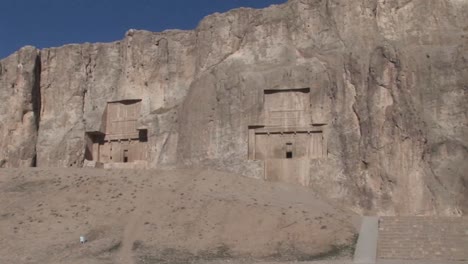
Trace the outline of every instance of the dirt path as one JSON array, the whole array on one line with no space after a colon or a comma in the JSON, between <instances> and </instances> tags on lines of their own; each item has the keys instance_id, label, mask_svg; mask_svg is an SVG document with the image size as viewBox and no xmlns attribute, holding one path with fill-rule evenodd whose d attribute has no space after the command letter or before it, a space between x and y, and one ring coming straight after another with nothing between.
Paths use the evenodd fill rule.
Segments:
<instances>
[{"instance_id":1,"label":"dirt path","mask_svg":"<svg viewBox=\"0 0 468 264\"><path fill-rule=\"evenodd\" d=\"M145 188L144 191L140 192L135 202L136 208L130 217L128 222L125 228L123 233L121 250L117 256L117 263L124 264L135 264L135 260L133 254L133 245L136 240L140 237L142 229L144 225L144 217L145 212L149 209L148 207L153 204L153 199L155 199L154 190L153 188ZM191 181L182 181L179 185L175 186L175 189L178 190L185 188ZM195 170L189 174L193 174L185 177L192 178L201 173L202 170ZM149 181L150 185L155 186L154 182L152 177L149 177Z\"/></svg>"},{"instance_id":2,"label":"dirt path","mask_svg":"<svg viewBox=\"0 0 468 264\"><path fill-rule=\"evenodd\" d=\"M134 241L138 238L140 230L143 225L142 220L143 213L146 207L149 203L144 200L147 199L147 194L152 190L148 188L142 193L140 193L138 198L136 201L136 209L132 214L124 230L122 240L122 244L121 249L117 257L117 263L126 264L135 264L133 257L132 249Z\"/></svg>"}]
</instances>

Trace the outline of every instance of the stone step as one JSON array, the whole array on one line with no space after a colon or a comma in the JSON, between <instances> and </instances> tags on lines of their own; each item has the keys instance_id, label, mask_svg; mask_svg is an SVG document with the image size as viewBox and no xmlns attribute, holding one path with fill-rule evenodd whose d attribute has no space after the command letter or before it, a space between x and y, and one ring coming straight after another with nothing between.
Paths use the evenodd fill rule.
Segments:
<instances>
[{"instance_id":1,"label":"stone step","mask_svg":"<svg viewBox=\"0 0 468 264\"><path fill-rule=\"evenodd\" d=\"M428 217L408 216L406 217L381 217L379 223L379 230L377 252L378 259L436 260L457 261L468 261L468 217Z\"/></svg>"}]
</instances>

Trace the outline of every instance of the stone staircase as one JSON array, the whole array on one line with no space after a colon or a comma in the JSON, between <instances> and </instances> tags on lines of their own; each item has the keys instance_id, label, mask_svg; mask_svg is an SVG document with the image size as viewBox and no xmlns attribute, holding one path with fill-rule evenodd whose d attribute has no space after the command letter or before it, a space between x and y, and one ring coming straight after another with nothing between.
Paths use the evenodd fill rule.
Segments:
<instances>
[{"instance_id":1,"label":"stone staircase","mask_svg":"<svg viewBox=\"0 0 468 264\"><path fill-rule=\"evenodd\" d=\"M424 260L466 261L468 261L468 217L381 217L379 221L377 253L377 259Z\"/></svg>"}]
</instances>

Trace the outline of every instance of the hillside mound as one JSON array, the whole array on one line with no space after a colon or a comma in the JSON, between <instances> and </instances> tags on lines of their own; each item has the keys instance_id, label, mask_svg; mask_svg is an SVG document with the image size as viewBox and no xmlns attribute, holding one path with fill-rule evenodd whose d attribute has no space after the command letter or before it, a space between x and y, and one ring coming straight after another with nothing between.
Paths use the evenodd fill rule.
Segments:
<instances>
[{"instance_id":1,"label":"hillside mound","mask_svg":"<svg viewBox=\"0 0 468 264\"><path fill-rule=\"evenodd\" d=\"M320 200L307 188L277 183L270 183L220 172L198 169L156 170L140 171L132 170L66 169L2 169L0 176L0 263L162 263L188 263L238 259L275 261L298 260L311 260L337 254L342 249L351 248L355 238L355 230L352 223L353 214L336 208ZM83 244L78 243L81 235L87 236L88 243Z\"/></svg>"}]
</instances>

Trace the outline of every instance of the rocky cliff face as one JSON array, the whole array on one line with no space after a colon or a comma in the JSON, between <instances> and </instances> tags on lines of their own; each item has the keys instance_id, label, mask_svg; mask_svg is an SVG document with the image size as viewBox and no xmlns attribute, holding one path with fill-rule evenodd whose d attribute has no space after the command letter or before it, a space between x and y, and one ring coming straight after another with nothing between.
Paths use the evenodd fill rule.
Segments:
<instances>
[{"instance_id":1,"label":"rocky cliff face","mask_svg":"<svg viewBox=\"0 0 468 264\"><path fill-rule=\"evenodd\" d=\"M32 47L25 47L7 58L0 61L0 168L7 167L30 167L36 165L36 143L40 120L39 112L41 107L40 80L41 69L40 52L36 49Z\"/></svg>"},{"instance_id":2,"label":"rocky cliff face","mask_svg":"<svg viewBox=\"0 0 468 264\"><path fill-rule=\"evenodd\" d=\"M248 126L256 124L261 118L263 89L311 87L311 114L313 122L326 124L327 158L310 160L309 187L326 197L342 202L358 211L385 214L462 214L468 211L468 95L468 2L460 0L356 0L350 1L328 0L290 0L287 4L256 10L243 8L206 17L194 31L169 31L158 33L130 30L123 40L115 43L70 45L38 51L28 46L0 62L0 148L0 166L5 167L41 166L82 166L84 161L85 131L99 130L106 102L129 98L142 98L141 124L149 128L148 161L151 167L182 164L192 164L227 170L252 177L262 177L261 163L247 160Z\"/></svg>"}]
</instances>

